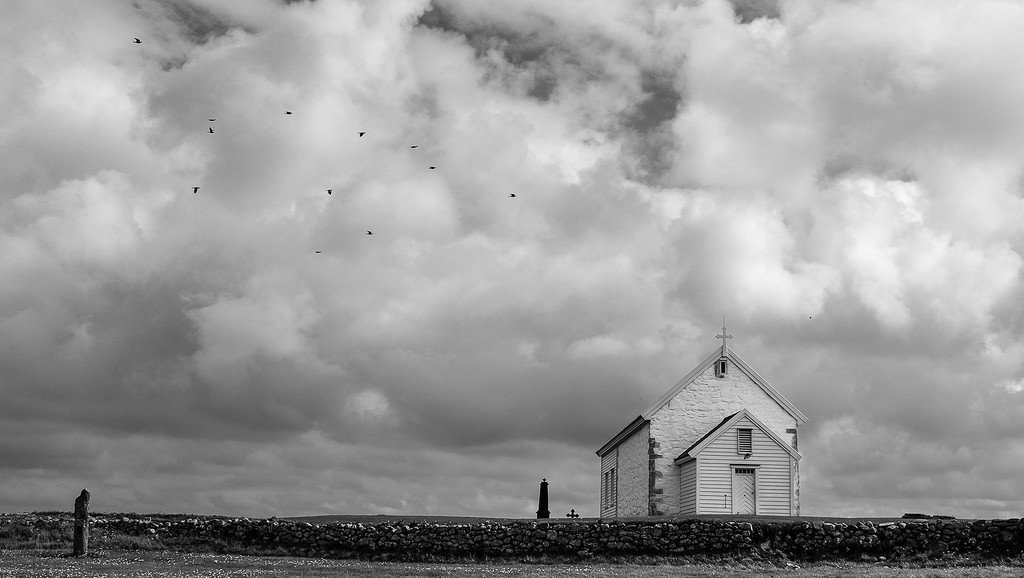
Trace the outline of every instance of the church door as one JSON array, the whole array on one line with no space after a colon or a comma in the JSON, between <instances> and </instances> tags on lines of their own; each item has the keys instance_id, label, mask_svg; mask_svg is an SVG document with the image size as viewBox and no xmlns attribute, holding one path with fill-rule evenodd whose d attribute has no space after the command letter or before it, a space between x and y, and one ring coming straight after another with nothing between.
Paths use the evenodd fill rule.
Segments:
<instances>
[{"instance_id":1,"label":"church door","mask_svg":"<svg viewBox=\"0 0 1024 578\"><path fill-rule=\"evenodd\" d=\"M734 468L732 484L733 494L733 514L756 514L755 472L755 468Z\"/></svg>"}]
</instances>

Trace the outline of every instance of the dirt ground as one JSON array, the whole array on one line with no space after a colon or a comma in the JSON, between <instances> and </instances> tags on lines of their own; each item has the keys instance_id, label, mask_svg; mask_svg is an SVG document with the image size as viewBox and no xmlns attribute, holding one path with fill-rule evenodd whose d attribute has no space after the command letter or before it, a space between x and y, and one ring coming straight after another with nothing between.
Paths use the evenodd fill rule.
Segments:
<instances>
[{"instance_id":1,"label":"dirt ground","mask_svg":"<svg viewBox=\"0 0 1024 578\"><path fill-rule=\"evenodd\" d=\"M948 568L898 568L878 564L822 563L804 566L790 565L779 567L763 564L710 565L706 564L677 565L559 564L510 564L506 563L458 564L378 562L278 557L259 557L227 555L178 553L162 551L93 551L87 558L71 558L65 553L37 550L0 550L0 577L93 577L97 576L124 577L255 577L259 576L302 577L350 576L359 577L468 577L472 576L545 577L563 576L596 578L615 577L693 577L702 576L723 577L732 576L755 577L856 577L869 578L893 576L902 577L1007 577L1024 575L1024 566L991 566Z\"/></svg>"}]
</instances>

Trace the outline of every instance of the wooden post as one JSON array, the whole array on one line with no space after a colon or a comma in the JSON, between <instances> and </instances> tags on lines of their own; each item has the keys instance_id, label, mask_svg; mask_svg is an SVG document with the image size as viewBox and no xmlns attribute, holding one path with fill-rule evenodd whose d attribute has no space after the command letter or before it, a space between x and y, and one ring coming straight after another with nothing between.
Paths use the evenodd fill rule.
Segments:
<instances>
[{"instance_id":1,"label":"wooden post","mask_svg":"<svg viewBox=\"0 0 1024 578\"><path fill-rule=\"evenodd\" d=\"M90 495L87 489L83 489L80 495L75 501L75 510L74 533L73 556L85 556L88 552L89 522L88 512Z\"/></svg>"}]
</instances>

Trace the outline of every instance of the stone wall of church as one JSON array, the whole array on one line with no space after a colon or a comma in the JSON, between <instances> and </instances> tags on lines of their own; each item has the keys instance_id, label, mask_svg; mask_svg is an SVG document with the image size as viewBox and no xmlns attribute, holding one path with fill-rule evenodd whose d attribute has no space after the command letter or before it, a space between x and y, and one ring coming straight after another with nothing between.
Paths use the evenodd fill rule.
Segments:
<instances>
[{"instance_id":1,"label":"stone wall of church","mask_svg":"<svg viewBox=\"0 0 1024 578\"><path fill-rule=\"evenodd\" d=\"M646 516L649 512L649 491L650 481L649 438L649 425L644 425L618 446L619 455L618 460L618 516Z\"/></svg>"},{"instance_id":2,"label":"stone wall of church","mask_svg":"<svg viewBox=\"0 0 1024 578\"><path fill-rule=\"evenodd\" d=\"M680 390L672 400L652 415L650 421L650 434L659 444L654 470L659 473L655 478L656 488L662 489L652 497L652 514L673 514L679 512L678 469L672 462L685 450L727 416L745 408L788 444L794 436L785 430L796 427L796 420L735 365L730 360L725 377L716 377L712 364L688 386Z\"/></svg>"}]
</instances>

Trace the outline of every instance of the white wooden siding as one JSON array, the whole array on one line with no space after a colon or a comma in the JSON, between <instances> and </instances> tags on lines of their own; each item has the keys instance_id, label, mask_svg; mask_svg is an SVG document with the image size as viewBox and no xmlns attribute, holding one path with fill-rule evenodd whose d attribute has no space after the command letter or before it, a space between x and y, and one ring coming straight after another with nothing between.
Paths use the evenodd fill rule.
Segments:
<instances>
[{"instance_id":1,"label":"white wooden siding","mask_svg":"<svg viewBox=\"0 0 1024 578\"><path fill-rule=\"evenodd\" d=\"M618 447L602 457L601 466L601 473L600 477L601 483L600 496L601 494L600 517L616 517L616 497L614 489L617 485L617 475ZM610 476L612 485L611 489L606 483L606 475Z\"/></svg>"},{"instance_id":2,"label":"white wooden siding","mask_svg":"<svg viewBox=\"0 0 1024 578\"><path fill-rule=\"evenodd\" d=\"M700 452L698 456L700 475L698 487L699 514L728 514L732 512L732 479L733 465L742 464L747 467L759 466L756 475L757 514L774 515L790 515L792 506L791 463L792 457L747 418L738 421ZM752 440L753 452L748 459L737 453L737 428L752 428Z\"/></svg>"},{"instance_id":3,"label":"white wooden siding","mask_svg":"<svg viewBox=\"0 0 1024 578\"><path fill-rule=\"evenodd\" d=\"M690 460L680 466L680 495L679 497L680 509L679 513L683 515L693 515L697 513L696 496L696 484L697 460Z\"/></svg>"}]
</instances>

